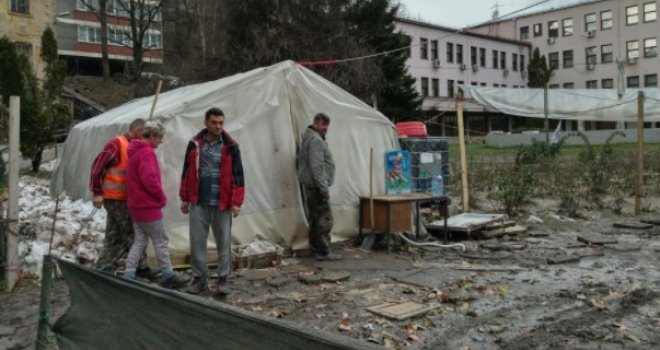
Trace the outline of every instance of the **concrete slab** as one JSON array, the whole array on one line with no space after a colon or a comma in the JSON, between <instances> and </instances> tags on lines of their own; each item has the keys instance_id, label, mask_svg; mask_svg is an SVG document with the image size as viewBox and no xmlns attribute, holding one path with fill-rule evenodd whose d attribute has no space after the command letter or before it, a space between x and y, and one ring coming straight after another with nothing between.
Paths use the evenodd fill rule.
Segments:
<instances>
[{"instance_id":1,"label":"concrete slab","mask_svg":"<svg viewBox=\"0 0 660 350\"><path fill-rule=\"evenodd\" d=\"M652 228L654 225L650 223L634 222L615 222L614 224L613 222L613 227L618 228L635 229L644 230Z\"/></svg>"},{"instance_id":2,"label":"concrete slab","mask_svg":"<svg viewBox=\"0 0 660 350\"><path fill-rule=\"evenodd\" d=\"M615 244L618 242L617 239L596 234L584 234L586 235L581 235L577 237L577 240L584 243L589 244L601 245L608 244Z\"/></svg>"},{"instance_id":3,"label":"concrete slab","mask_svg":"<svg viewBox=\"0 0 660 350\"><path fill-rule=\"evenodd\" d=\"M349 279L351 275L347 272L324 272L322 275L322 280L326 282L332 282L330 283L345 281Z\"/></svg>"}]
</instances>

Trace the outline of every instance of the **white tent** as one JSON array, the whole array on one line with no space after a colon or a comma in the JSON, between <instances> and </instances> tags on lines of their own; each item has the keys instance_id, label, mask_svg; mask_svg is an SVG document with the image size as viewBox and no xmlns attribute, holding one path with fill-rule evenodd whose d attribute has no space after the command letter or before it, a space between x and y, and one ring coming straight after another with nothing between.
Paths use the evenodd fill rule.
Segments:
<instances>
[{"instance_id":1,"label":"white tent","mask_svg":"<svg viewBox=\"0 0 660 350\"><path fill-rule=\"evenodd\" d=\"M638 89L629 89L619 98L616 89L548 89L548 96L549 118L571 120L610 121L618 121L637 122L638 108ZM543 89L527 89L478 87L466 85L460 85L466 94L474 98L477 102L506 114L529 117L544 118L544 96ZM643 90L645 98L644 121L660 121L660 88L647 88Z\"/></svg>"},{"instance_id":2,"label":"white tent","mask_svg":"<svg viewBox=\"0 0 660 350\"><path fill-rule=\"evenodd\" d=\"M385 185L382 173L385 151L398 148L395 127L387 118L358 99L315 73L290 61L213 81L184 87L160 95L154 115L162 121L167 131L164 141L157 151L161 165L164 187L169 201L164 211L172 249L185 252L188 247L188 218L180 213L178 191L186 143L203 127L204 112L211 107L220 107L226 114L225 128L240 144L245 172L246 195L241 214L234 222L233 237L235 243L243 243L259 238L300 246L306 245L307 231L295 165L296 148L304 131L317 112L325 112L331 119L328 142L336 161L336 180L330 191L335 223L332 234L336 238L345 238L356 233L358 196L369 195L369 160L370 148L374 153L374 194L383 194ZM109 139L124 132L132 120L139 117L146 118L149 114L153 97L134 100L75 126L69 134L51 184L51 193L57 195L64 192L74 199L80 198L91 199L88 183L92 161Z\"/></svg>"}]
</instances>

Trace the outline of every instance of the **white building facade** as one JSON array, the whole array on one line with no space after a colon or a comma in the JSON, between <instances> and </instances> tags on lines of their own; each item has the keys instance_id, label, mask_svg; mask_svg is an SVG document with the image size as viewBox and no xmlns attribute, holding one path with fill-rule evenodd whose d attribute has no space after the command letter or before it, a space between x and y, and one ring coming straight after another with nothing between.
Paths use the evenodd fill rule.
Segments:
<instances>
[{"instance_id":1,"label":"white building facade","mask_svg":"<svg viewBox=\"0 0 660 350\"><path fill-rule=\"evenodd\" d=\"M408 62L408 72L416 79L416 87L423 99L423 109L455 113L455 96L458 92L458 86L462 84L478 86L516 88L527 87L527 67L531 53L530 43L512 39L498 38L478 33L466 33L459 30L407 19L396 19L396 27L412 39ZM464 96L464 109L468 118L468 123L481 124L480 129L485 132L490 131L492 124L489 117L499 114L472 101L469 96ZM511 122L507 120L505 129L510 129ZM443 128L441 135L452 134Z\"/></svg>"},{"instance_id":2,"label":"white building facade","mask_svg":"<svg viewBox=\"0 0 660 350\"><path fill-rule=\"evenodd\" d=\"M555 72L549 84L549 88L560 88L615 89L657 87L660 70L660 59L657 53L658 38L660 34L660 23L658 19L658 1L642 0L597 0L538 13L529 14L512 19L483 24L469 29L472 33L488 33L499 37L527 41L545 57L549 65L555 68Z\"/></svg>"}]
</instances>

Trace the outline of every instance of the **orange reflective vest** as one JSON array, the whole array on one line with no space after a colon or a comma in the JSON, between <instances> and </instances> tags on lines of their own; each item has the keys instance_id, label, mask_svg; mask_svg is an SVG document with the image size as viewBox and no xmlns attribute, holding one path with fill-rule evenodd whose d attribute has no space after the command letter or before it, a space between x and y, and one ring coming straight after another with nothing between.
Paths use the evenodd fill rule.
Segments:
<instances>
[{"instance_id":1,"label":"orange reflective vest","mask_svg":"<svg viewBox=\"0 0 660 350\"><path fill-rule=\"evenodd\" d=\"M104 179L102 197L107 199L122 200L126 200L127 198L126 169L128 161L128 157L127 150L129 142L126 136L117 136L120 146L119 153L120 161L107 170Z\"/></svg>"}]
</instances>

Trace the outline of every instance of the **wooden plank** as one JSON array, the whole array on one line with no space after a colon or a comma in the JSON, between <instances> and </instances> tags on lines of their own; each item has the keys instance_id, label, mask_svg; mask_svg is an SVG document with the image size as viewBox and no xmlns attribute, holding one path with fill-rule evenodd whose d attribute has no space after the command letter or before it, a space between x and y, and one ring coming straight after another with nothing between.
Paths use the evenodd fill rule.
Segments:
<instances>
[{"instance_id":1,"label":"wooden plank","mask_svg":"<svg viewBox=\"0 0 660 350\"><path fill-rule=\"evenodd\" d=\"M395 320L402 320L423 314L434 309L431 306L415 302L404 302L400 303L390 302L385 302L385 303L368 307L367 310L378 315Z\"/></svg>"},{"instance_id":2,"label":"wooden plank","mask_svg":"<svg viewBox=\"0 0 660 350\"><path fill-rule=\"evenodd\" d=\"M486 230L490 230L508 227L516 225L516 222L511 220L502 220L504 221L499 221L487 224L484 228Z\"/></svg>"},{"instance_id":3,"label":"wooden plank","mask_svg":"<svg viewBox=\"0 0 660 350\"><path fill-rule=\"evenodd\" d=\"M660 225L660 219L644 219L639 221L642 223L656 225Z\"/></svg>"},{"instance_id":4,"label":"wooden plank","mask_svg":"<svg viewBox=\"0 0 660 350\"><path fill-rule=\"evenodd\" d=\"M485 238L495 238L500 237L506 235L513 235L522 233L526 232L526 228L522 226L516 224L515 226L507 227L500 228L492 230L482 230L481 235Z\"/></svg>"},{"instance_id":5,"label":"wooden plank","mask_svg":"<svg viewBox=\"0 0 660 350\"><path fill-rule=\"evenodd\" d=\"M650 223L636 222L615 222L614 224L613 222L613 227L620 228L632 229L636 229L643 230L652 228L654 225Z\"/></svg>"}]
</instances>

